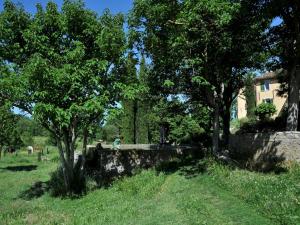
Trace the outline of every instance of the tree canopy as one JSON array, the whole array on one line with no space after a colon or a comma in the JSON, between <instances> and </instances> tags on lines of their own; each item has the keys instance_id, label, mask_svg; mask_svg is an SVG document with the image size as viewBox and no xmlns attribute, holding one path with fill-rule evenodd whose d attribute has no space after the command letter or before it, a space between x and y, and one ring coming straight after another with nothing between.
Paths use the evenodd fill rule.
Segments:
<instances>
[{"instance_id":1,"label":"tree canopy","mask_svg":"<svg viewBox=\"0 0 300 225\"><path fill-rule=\"evenodd\" d=\"M205 104L213 110L214 114L215 150L219 149L218 144L220 116L222 116L224 132L228 140L231 103L242 85L242 78L247 71L259 67L263 60L264 42L263 44L264 32L270 21L258 13L261 6L254 1L228 1L224 0L202 1L148 1L136 0L130 17L131 37L136 46L146 52L152 60L156 85L156 89L161 89L164 94L185 94L192 100Z\"/></svg>"},{"instance_id":2,"label":"tree canopy","mask_svg":"<svg viewBox=\"0 0 300 225\"><path fill-rule=\"evenodd\" d=\"M124 17L120 14L113 16L106 10L100 18L96 13L87 9L81 1L69 1L65 0L60 11L55 3L49 2L44 10L40 4L37 5L37 13L33 16L26 12L22 6L16 5L10 1L5 1L3 10L0 15L1 53L2 64L9 70L9 76L0 82L12 82L15 86L7 85L6 90L12 89L14 93L9 98L15 106L29 113L56 137L60 153L61 161L64 171L66 187L70 190L73 176L75 143L80 129L86 127L95 120L101 118L108 107L114 104L119 94L117 82L120 80L116 71L124 53L125 47L125 35L123 29Z\"/></svg>"},{"instance_id":3,"label":"tree canopy","mask_svg":"<svg viewBox=\"0 0 300 225\"><path fill-rule=\"evenodd\" d=\"M270 59L271 68L280 69L284 75L285 79L282 80L287 84L288 94L288 113L286 129L294 131L298 129L299 103L300 73L300 3L298 0L294 1L278 0L265 1L264 6L266 10L265 16L267 17L280 19L281 21L278 25L271 27L268 32L268 38L270 49L271 61Z\"/></svg>"},{"instance_id":4,"label":"tree canopy","mask_svg":"<svg viewBox=\"0 0 300 225\"><path fill-rule=\"evenodd\" d=\"M300 72L300 1L272 0L265 1L255 0L207 0L203 1L187 0L135 0L127 20L129 27L127 37L124 28L125 17L121 14L113 15L106 9L101 16L85 7L82 0L64 0L61 8L51 0L45 7L37 3L35 15L26 12L22 5L5 0L0 15L0 117L4 122L0 146L4 143L4 136L16 131L10 125L16 118L12 111L12 107L17 107L30 115L48 131L58 146L66 189L71 192L75 173L74 157L75 143L79 136L83 136L83 160L80 168L84 168L85 152L90 131L109 118L102 132L109 140L113 139L113 134L124 135L126 143L157 142L167 137L170 142L182 143L204 133L212 135L212 150L216 155L222 150L227 150L230 130L231 105L241 89L245 84L245 93L251 101L247 102L249 117L254 114L254 94L251 90L252 82L252 72L267 68L282 68L287 75L285 79L289 91L287 130L296 130L298 125ZM282 22L275 26L270 25L274 18L281 18ZM21 119L18 124L27 122ZM220 133L223 141L221 146Z\"/></svg>"}]
</instances>

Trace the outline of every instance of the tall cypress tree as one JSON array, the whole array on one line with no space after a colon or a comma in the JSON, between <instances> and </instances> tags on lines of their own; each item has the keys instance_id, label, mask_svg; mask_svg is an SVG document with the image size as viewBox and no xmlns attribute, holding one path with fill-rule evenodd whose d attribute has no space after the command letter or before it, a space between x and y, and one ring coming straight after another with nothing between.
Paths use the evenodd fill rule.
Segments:
<instances>
[{"instance_id":1,"label":"tall cypress tree","mask_svg":"<svg viewBox=\"0 0 300 225\"><path fill-rule=\"evenodd\" d=\"M137 142L137 106L137 101L135 96L133 99L128 99L124 98L122 101L122 105L124 112L122 119L122 134L125 143L132 143L136 144ZM125 66L126 80L125 84L129 85L133 85L138 83L136 67L136 60L134 57L133 53L129 53L127 59Z\"/></svg>"},{"instance_id":2,"label":"tall cypress tree","mask_svg":"<svg viewBox=\"0 0 300 225\"><path fill-rule=\"evenodd\" d=\"M122 134L125 143L131 143L135 144L140 143L151 143L152 141L153 124L150 122L151 106L152 99L149 93L149 76L148 78L149 73L144 55L141 59L139 71L138 73L135 67L136 61L131 53L129 54L127 59L126 66L127 83L132 86L132 89L136 89L138 94L134 94L132 98L128 99L123 98L122 104L124 113L122 119Z\"/></svg>"},{"instance_id":3,"label":"tall cypress tree","mask_svg":"<svg viewBox=\"0 0 300 225\"><path fill-rule=\"evenodd\" d=\"M246 78L245 76L245 82L244 80L245 86L244 95L246 100L246 104L247 116L249 118L254 118L255 116L254 110L256 105L256 99L254 87L254 74L247 74Z\"/></svg>"},{"instance_id":4,"label":"tall cypress tree","mask_svg":"<svg viewBox=\"0 0 300 225\"><path fill-rule=\"evenodd\" d=\"M147 93L144 92L141 96L139 101L138 104L138 133L139 135L138 139L138 143L150 143L151 141L150 136L151 138L150 130L149 113L151 108L150 103L151 105L151 101L150 98ZM139 74L138 78L139 80L139 84L144 87L144 89L148 87L147 67L144 55L141 60Z\"/></svg>"}]
</instances>

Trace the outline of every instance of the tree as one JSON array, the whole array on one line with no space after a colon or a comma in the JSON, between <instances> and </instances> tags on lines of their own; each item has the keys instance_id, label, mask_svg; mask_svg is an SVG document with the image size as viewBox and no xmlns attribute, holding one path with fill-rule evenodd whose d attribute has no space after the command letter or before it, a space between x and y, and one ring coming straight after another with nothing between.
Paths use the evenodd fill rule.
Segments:
<instances>
[{"instance_id":1,"label":"tree","mask_svg":"<svg viewBox=\"0 0 300 225\"><path fill-rule=\"evenodd\" d=\"M47 130L44 128L36 121L32 118L27 117L25 116L19 115L19 118L17 124L16 122L16 127L19 131L22 134L27 133L29 137L30 136L32 137L35 136L47 136L48 134Z\"/></svg>"},{"instance_id":2,"label":"tree","mask_svg":"<svg viewBox=\"0 0 300 225\"><path fill-rule=\"evenodd\" d=\"M132 95L126 95L122 100L123 113L122 122L122 135L124 138L125 143L131 143L135 144L137 143L138 135L138 121L137 117L138 111L138 102L136 94L135 93ZM138 83L138 80L136 68L137 61L134 57L133 53L131 52L127 55L127 60L125 65L124 72L126 77L126 81L125 81L128 86L132 86L133 89L137 87Z\"/></svg>"},{"instance_id":3,"label":"tree","mask_svg":"<svg viewBox=\"0 0 300 225\"><path fill-rule=\"evenodd\" d=\"M160 126L164 127L165 133L164 135L166 140L170 143L180 144L183 143L190 143L188 144L197 143L198 145L199 137L203 133L205 127L203 123L207 122L207 119L205 122L205 112L201 112L200 118L195 117L197 114L189 107L189 103L180 101L181 100L175 97L171 99L167 99L161 98L159 102L155 106L152 112L153 116L152 123L157 124L158 128Z\"/></svg>"},{"instance_id":4,"label":"tree","mask_svg":"<svg viewBox=\"0 0 300 225\"><path fill-rule=\"evenodd\" d=\"M18 148L22 145L22 141L20 137L20 133L18 131L15 126L18 120L18 117L11 112L9 107L7 105L3 105L5 106L0 107L0 157L1 159L1 155L3 147L3 146Z\"/></svg>"},{"instance_id":5,"label":"tree","mask_svg":"<svg viewBox=\"0 0 300 225\"><path fill-rule=\"evenodd\" d=\"M4 146L9 147L19 148L23 144L20 135L20 131L16 125L19 121L19 117L11 112L11 106L10 97L14 94L11 87L14 87L14 82L8 79L9 75L10 67L8 66L1 60L0 63L0 159L2 152Z\"/></svg>"},{"instance_id":6,"label":"tree","mask_svg":"<svg viewBox=\"0 0 300 225\"><path fill-rule=\"evenodd\" d=\"M151 118L152 107L155 104L153 100L154 95L150 93L149 86L150 81L149 78L150 69L146 62L145 56L143 55L140 62L138 76L140 86L143 87L143 92L139 95L138 108L138 119L139 129L138 127L139 138L138 136L139 143L153 143L154 130L155 124L152 123Z\"/></svg>"},{"instance_id":7,"label":"tree","mask_svg":"<svg viewBox=\"0 0 300 225\"><path fill-rule=\"evenodd\" d=\"M65 0L60 12L55 3L49 2L44 10L41 5L37 5L37 13L32 17L24 11L23 7L17 6L9 1L5 1L3 10L0 15L1 59L6 62L6 66L11 66L9 79L17 84L12 87L15 93L13 101L14 105L30 114L46 128L55 137L59 151L61 164L63 171L66 190L71 193L76 185L73 181L75 176L74 171L74 157L75 143L81 129L87 129L89 125L103 116L107 107L113 106L118 95L119 91L117 83L120 78L116 71L124 52L125 39L123 29L123 15L112 16L107 10L100 18L93 12L85 8L81 1L71 1Z\"/></svg>"},{"instance_id":8,"label":"tree","mask_svg":"<svg viewBox=\"0 0 300 225\"><path fill-rule=\"evenodd\" d=\"M279 25L271 27L269 30L269 40L271 48L271 54L273 57L273 63L275 64L275 68L283 68L287 72L288 88L288 113L286 130L291 131L296 131L299 121L298 117L299 113L299 99L300 77L300 1L298 0L293 1L281 0L265 1L265 7L271 18L277 17L283 20Z\"/></svg>"},{"instance_id":9,"label":"tree","mask_svg":"<svg viewBox=\"0 0 300 225\"><path fill-rule=\"evenodd\" d=\"M149 76L149 69L144 56L142 56L139 65L139 70L135 69L138 64L138 59L135 58L132 52L130 52L127 57L127 61L122 71L125 75L126 79L125 83L127 84L127 91L124 92L125 94L122 100L122 104L123 112L121 120L122 120L122 126L121 131L125 143L151 143L151 133L150 129L151 125L148 117L151 110L152 97L153 97L149 91Z\"/></svg>"},{"instance_id":10,"label":"tree","mask_svg":"<svg viewBox=\"0 0 300 225\"><path fill-rule=\"evenodd\" d=\"M256 99L254 81L254 74L247 74L244 81L244 94L246 101L246 105L247 117L250 119L255 117L255 113L254 112L256 104Z\"/></svg>"},{"instance_id":11,"label":"tree","mask_svg":"<svg viewBox=\"0 0 300 225\"><path fill-rule=\"evenodd\" d=\"M220 117L222 117L225 149L228 143L231 104L242 84L243 75L250 69L258 66L261 61L261 52L263 48L263 33L268 25L268 21L263 19L257 12L260 6L253 1L228 1L224 0L204 1L178 1L174 0L164 1L148 1L136 0L129 22L131 26L131 38L136 41L138 47L144 49L152 60L155 77L153 87L163 94L185 94L192 100L211 108L213 121L213 149L215 153L219 151ZM158 84L168 84L167 88Z\"/></svg>"}]
</instances>

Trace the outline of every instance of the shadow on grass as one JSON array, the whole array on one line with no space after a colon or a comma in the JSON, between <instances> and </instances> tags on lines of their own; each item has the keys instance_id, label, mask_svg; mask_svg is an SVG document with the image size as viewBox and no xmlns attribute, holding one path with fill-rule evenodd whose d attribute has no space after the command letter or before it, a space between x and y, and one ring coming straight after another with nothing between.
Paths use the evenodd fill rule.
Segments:
<instances>
[{"instance_id":1,"label":"shadow on grass","mask_svg":"<svg viewBox=\"0 0 300 225\"><path fill-rule=\"evenodd\" d=\"M20 193L18 197L19 198L26 200L31 200L35 198L38 198L45 194L45 193L49 191L50 187L49 186L49 182L43 182L39 181L35 183L34 183L30 188Z\"/></svg>"},{"instance_id":2,"label":"shadow on grass","mask_svg":"<svg viewBox=\"0 0 300 225\"><path fill-rule=\"evenodd\" d=\"M37 169L37 165L28 165L24 166L10 166L2 168L0 166L0 169L5 170L14 171L12 172L25 171L32 171Z\"/></svg>"},{"instance_id":3,"label":"shadow on grass","mask_svg":"<svg viewBox=\"0 0 300 225\"><path fill-rule=\"evenodd\" d=\"M253 172L267 174L273 173L277 175L284 173L286 173L289 171L287 167L286 163L281 162L281 163L267 161L265 162L255 162L248 160L249 161L244 160L240 160L238 166L235 167L242 170L247 170Z\"/></svg>"},{"instance_id":4,"label":"shadow on grass","mask_svg":"<svg viewBox=\"0 0 300 225\"><path fill-rule=\"evenodd\" d=\"M246 170L258 173L270 173L279 174L288 172L288 169L281 163L277 161L272 162L268 161L268 167L262 170L262 164L256 167L252 167L246 162L238 161L234 160L228 161L224 161L216 158L212 157L194 158L188 158L166 162L162 163L155 167L157 172L162 172L166 174L170 174L178 172L181 175L188 179L196 177L207 172L209 167L214 163L226 166L231 170L239 169L240 170Z\"/></svg>"},{"instance_id":5,"label":"shadow on grass","mask_svg":"<svg viewBox=\"0 0 300 225\"><path fill-rule=\"evenodd\" d=\"M205 159L199 159L187 158L185 159L178 160L162 163L160 165L156 166L156 171L158 172L162 172L166 174L171 174L177 172L179 172L180 175L184 176L189 179L197 176L206 172L207 170L208 165Z\"/></svg>"}]
</instances>

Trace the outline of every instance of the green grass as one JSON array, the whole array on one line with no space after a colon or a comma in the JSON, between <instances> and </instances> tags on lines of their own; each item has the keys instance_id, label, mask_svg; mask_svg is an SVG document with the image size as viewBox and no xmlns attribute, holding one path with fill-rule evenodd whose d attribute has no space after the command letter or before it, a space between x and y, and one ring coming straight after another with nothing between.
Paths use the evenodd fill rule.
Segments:
<instances>
[{"instance_id":1,"label":"green grass","mask_svg":"<svg viewBox=\"0 0 300 225\"><path fill-rule=\"evenodd\" d=\"M78 199L67 199L53 198L46 193L36 198L30 199L22 198L22 194L26 193L36 182L49 180L49 173L57 168L56 155L53 151L48 157L50 161L37 162L37 155L28 156L24 151L17 156L8 155L0 160L0 224L108 224L132 224L136 225L151 224L173 225L212 224L300 224L300 166L292 166L288 172L280 174L261 174L242 170L232 169L207 160L201 161L199 165L171 172L158 172L153 170L143 171L135 176L116 181L110 188L97 189ZM33 168L34 164L37 168L30 171L23 171L19 168ZM18 167L20 171L11 171Z\"/></svg>"}]
</instances>

